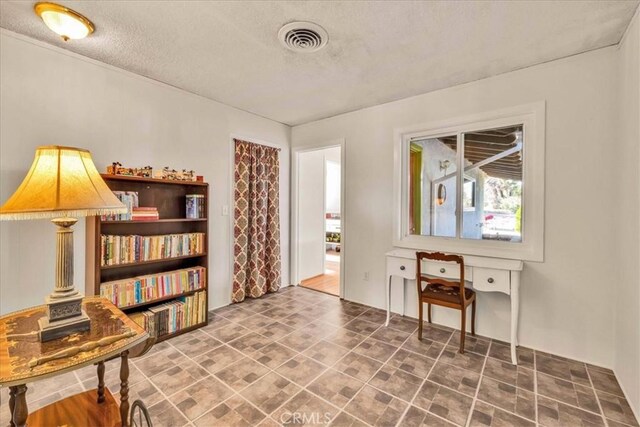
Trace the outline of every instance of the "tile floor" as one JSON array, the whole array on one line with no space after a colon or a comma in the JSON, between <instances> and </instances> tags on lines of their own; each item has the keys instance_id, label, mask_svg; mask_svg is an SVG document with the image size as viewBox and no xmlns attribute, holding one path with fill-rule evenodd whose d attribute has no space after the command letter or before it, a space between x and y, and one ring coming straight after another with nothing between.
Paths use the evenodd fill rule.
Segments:
<instances>
[{"instance_id":1,"label":"tile floor","mask_svg":"<svg viewBox=\"0 0 640 427\"><path fill-rule=\"evenodd\" d=\"M386 315L383 311L358 304L341 301L331 296L297 287L284 289L276 294L223 308L211 313L211 323L207 327L156 345L148 354L131 362L131 400L142 399L151 410L154 426L274 426L279 425L384 426L535 426L639 426L611 370L524 348L518 350L518 367L509 364L509 346L505 343L480 337L468 338L465 355L457 353L459 333L445 327L426 326L422 342L416 338L417 320L394 316L388 328L382 326ZM90 367L42 382L29 389L28 398L31 411L79 391L95 387L95 370ZM115 393L118 389L118 361L107 365L107 384ZM8 424L7 390L3 389L0 423Z\"/></svg>"}]
</instances>

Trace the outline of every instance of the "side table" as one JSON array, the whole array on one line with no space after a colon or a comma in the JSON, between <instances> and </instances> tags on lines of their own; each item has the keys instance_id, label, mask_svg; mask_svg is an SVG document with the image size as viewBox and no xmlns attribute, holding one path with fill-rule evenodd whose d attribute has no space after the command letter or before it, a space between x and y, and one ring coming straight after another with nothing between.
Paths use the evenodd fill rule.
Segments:
<instances>
[{"instance_id":1,"label":"side table","mask_svg":"<svg viewBox=\"0 0 640 427\"><path fill-rule=\"evenodd\" d=\"M61 425L81 419L87 425L104 425L105 420L112 425L127 426L129 407L128 396L129 356L144 354L154 342L147 332L109 301L99 297L85 297L83 301L83 307L91 321L90 329L51 341L40 343L38 335L38 319L46 316L46 305L39 306L0 316L0 386L9 386L10 393L11 426L23 427L28 423L37 426L41 419L50 424ZM98 384L97 389L75 395L41 409L29 416L26 400L27 383L55 376L93 364L97 365ZM118 406L104 383L105 361L119 356L121 360L120 377L121 381L119 419L113 420L114 409Z\"/></svg>"}]
</instances>

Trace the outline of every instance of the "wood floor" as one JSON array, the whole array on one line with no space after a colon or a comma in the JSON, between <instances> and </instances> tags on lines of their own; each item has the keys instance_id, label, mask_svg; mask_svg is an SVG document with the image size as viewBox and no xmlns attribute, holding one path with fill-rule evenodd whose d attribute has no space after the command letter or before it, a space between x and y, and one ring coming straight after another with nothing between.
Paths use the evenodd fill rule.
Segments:
<instances>
[{"instance_id":1,"label":"wood floor","mask_svg":"<svg viewBox=\"0 0 640 427\"><path fill-rule=\"evenodd\" d=\"M300 286L333 295L339 296L340 276L340 270L339 255L334 255L328 251L325 266L325 274L316 276L305 280L301 281Z\"/></svg>"}]
</instances>

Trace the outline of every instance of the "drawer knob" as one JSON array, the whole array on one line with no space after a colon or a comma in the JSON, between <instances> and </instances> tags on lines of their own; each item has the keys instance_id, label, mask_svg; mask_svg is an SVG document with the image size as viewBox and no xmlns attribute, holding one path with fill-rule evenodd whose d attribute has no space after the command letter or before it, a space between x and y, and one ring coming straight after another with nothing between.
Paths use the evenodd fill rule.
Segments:
<instances>
[{"instance_id":1,"label":"drawer knob","mask_svg":"<svg viewBox=\"0 0 640 427\"><path fill-rule=\"evenodd\" d=\"M401 267L400 265L400 270L403 271L407 268L403 265Z\"/></svg>"},{"instance_id":2,"label":"drawer knob","mask_svg":"<svg viewBox=\"0 0 640 427\"><path fill-rule=\"evenodd\" d=\"M441 268L439 271L441 272L439 273L445 273L446 271L446 269L445 268Z\"/></svg>"},{"instance_id":3,"label":"drawer knob","mask_svg":"<svg viewBox=\"0 0 640 427\"><path fill-rule=\"evenodd\" d=\"M487 279L488 283L492 284L490 283L494 283L494 280L491 276L489 279L488 277L488 281Z\"/></svg>"}]
</instances>

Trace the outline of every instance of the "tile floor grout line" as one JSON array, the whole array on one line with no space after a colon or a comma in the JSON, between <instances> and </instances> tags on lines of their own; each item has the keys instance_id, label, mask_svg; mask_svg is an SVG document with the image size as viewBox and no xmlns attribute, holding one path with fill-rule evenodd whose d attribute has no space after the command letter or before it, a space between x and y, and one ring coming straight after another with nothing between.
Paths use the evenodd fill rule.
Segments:
<instances>
[{"instance_id":1,"label":"tile floor grout line","mask_svg":"<svg viewBox=\"0 0 640 427\"><path fill-rule=\"evenodd\" d=\"M431 373L439 361L442 354L453 337L455 331L453 331L450 336L448 340L444 343L442 348L439 353L438 356L419 386L401 417L396 424L397 427L404 418L412 406L414 406L415 399L420 392L422 388L427 381ZM423 409L428 414L433 415L450 423L450 421L438 415L434 414L427 409ZM410 335L413 336L413 333Z\"/></svg>"},{"instance_id":2,"label":"tile floor grout line","mask_svg":"<svg viewBox=\"0 0 640 427\"><path fill-rule=\"evenodd\" d=\"M556 398L537 392L537 377L538 371L518 365L513 365L518 367L518 369L524 369L532 371L534 378L534 391L528 390L526 388L511 384L503 380L495 378L491 376L486 377L496 382L520 389L535 395L536 409L535 407L536 421L538 412L537 405L537 397L541 396L546 398L583 411L596 415L604 415L566 402L561 401ZM588 388L588 387L581 384L572 382L561 378L555 377L548 375L554 379L558 379L572 383L572 384ZM500 407L498 408L509 413L520 417L526 420L527 418ZM499 359L491 357L492 360L497 360L506 363L512 363L510 362L505 362ZM493 406L497 406L481 399L478 399ZM597 390L593 389L594 393ZM535 367L535 360L534 365Z\"/></svg>"},{"instance_id":3,"label":"tile floor grout line","mask_svg":"<svg viewBox=\"0 0 640 427\"><path fill-rule=\"evenodd\" d=\"M594 391L594 395L600 411L600 414L605 423L605 427L608 427L609 425L608 421L604 412L601 404L600 399L595 389L595 387L590 373L588 369L585 364L585 369L587 373L588 378L592 388Z\"/></svg>"},{"instance_id":4,"label":"tile floor grout line","mask_svg":"<svg viewBox=\"0 0 640 427\"><path fill-rule=\"evenodd\" d=\"M573 364L580 364L584 365L585 371L589 372L588 371L587 364L588 363L579 361L571 360L562 357L562 356L554 357L554 355L549 356L549 354L538 350L531 349L535 354L542 353L542 357L552 358L556 360L562 361L566 363ZM571 379L564 378L542 371L543 374L553 378L576 384L580 386L586 387L590 387L595 390L597 390L590 381L590 385L586 385L575 381ZM598 391L604 391L603 389ZM557 358L560 357L561 359Z\"/></svg>"},{"instance_id":5,"label":"tile floor grout line","mask_svg":"<svg viewBox=\"0 0 640 427\"><path fill-rule=\"evenodd\" d=\"M267 414L259 408L258 408L262 413L266 415L266 418L272 419L274 418L270 415L276 412L290 401L302 391L305 391L320 399L338 410L336 414L329 422L333 421L333 419L339 415L343 410L332 403L326 400L321 396L317 395L310 390L306 389L308 385L314 382L323 375L343 358L338 359L333 365L329 366L309 357L305 355L301 352L286 345L274 340L273 343L276 343L290 350L294 351L296 355L288 359L276 367L272 368L267 367L269 370L269 372L246 386L237 392L235 392L244 399L244 398L240 393L246 389L253 385L258 381L263 378L270 373L274 373L282 378L284 378L291 383L299 387L301 389L296 394L287 399L280 405L273 410L271 414ZM295 357L300 355L321 364L324 368L325 367L319 375L315 377L304 386L301 385L285 377L281 374L275 370L279 368ZM314 322L309 323L301 326L290 333L278 339L284 338L297 331L302 330L303 327L309 324ZM313 343L304 350L305 351L314 346L325 338L324 336L317 341ZM254 360L250 355L247 355L241 352L243 356L251 358ZM211 411L208 411L201 415L202 416ZM277 318L273 321L279 321Z\"/></svg>"},{"instance_id":6,"label":"tile floor grout line","mask_svg":"<svg viewBox=\"0 0 640 427\"><path fill-rule=\"evenodd\" d=\"M335 420L340 414L340 413L344 412L367 425L369 424L357 416L355 416L351 413L344 410L355 397L365 386L369 386L374 389L384 393L389 394L381 390L376 387L369 384L368 381L375 376L380 369L384 366L386 362L382 363L380 368L373 375L367 382L362 381L345 373L339 371L333 368L347 355L352 352L355 347L348 350L346 354L342 357L337 360L331 365L327 365L321 362L317 361L316 362L321 364L326 367L319 375L307 383L307 385L301 387L303 391L305 391L325 402L338 410L336 414L327 424ZM333 370L340 373L355 379L363 384L362 386L346 404L341 408L312 391L307 388L309 385L313 383L323 375L329 370ZM278 407L272 411L272 414L276 412L294 398L298 393L285 401ZM389 358L387 361L391 359L396 352L400 350L401 346L410 338L412 334L410 334ZM365 336L365 340L370 337L378 330L385 325L381 325L369 334L370 335ZM355 354L366 357L372 359L368 357L357 353ZM317 343L317 342L306 349L307 350ZM300 352L298 353L304 356L309 357ZM287 379L288 380L299 386L300 385L292 381ZM347 348L334 344L340 347L345 349ZM356 347L360 345L364 340L359 343ZM370 310L365 310L362 314ZM281 375L274 371L273 372L279 375ZM310 359L315 361L315 359L309 358ZM396 399L398 397L392 396ZM358 333L354 331L350 332ZM286 361L291 360L290 358ZM362 333L358 335L363 335Z\"/></svg>"},{"instance_id":7,"label":"tile floor grout line","mask_svg":"<svg viewBox=\"0 0 640 427\"><path fill-rule=\"evenodd\" d=\"M595 415L600 416L606 419L603 412L601 413L596 412L574 405L574 404L562 401L557 398L549 396L548 395L536 392L536 396L544 397L545 398L561 404L567 406ZM593 389L595 395L598 402L600 409L601 407L598 399L597 394L595 389ZM588 386L582 386L581 384L573 383L572 384L588 388ZM536 377L537 377L537 372L535 373ZM556 376L552 378L557 378ZM537 389L537 383L536 386Z\"/></svg>"},{"instance_id":8,"label":"tile floor grout line","mask_svg":"<svg viewBox=\"0 0 640 427\"><path fill-rule=\"evenodd\" d=\"M537 426L537 423L533 420L527 418L521 415L515 413L511 411L507 410L492 403L482 399L483 398L478 398L477 401L484 403L497 409L501 411L514 416L525 421L532 423Z\"/></svg>"},{"instance_id":9,"label":"tile floor grout line","mask_svg":"<svg viewBox=\"0 0 640 427\"><path fill-rule=\"evenodd\" d=\"M303 327L314 322L313 321L298 328L293 330L290 334L285 335L277 340L272 340L272 342L260 348L266 347L272 343L276 343L296 353L293 357L289 358L275 368L271 368L262 364L253 358L252 355L246 354L242 351L230 346L228 342L222 342L222 344L235 350L240 352L243 356L255 361L261 365L266 367L269 371L251 383L247 385L238 391L231 390L236 394L248 402L255 407L268 418L273 419L270 415L276 412L285 405L302 391L306 391L319 398L332 406L337 408L338 412L336 415L337 417L342 410L332 403L327 401L306 388L308 385L312 383L327 372L333 366L328 366L305 355L303 353L284 344L279 342L279 340L284 338L294 333L294 332L302 330ZM253 385L260 380L271 373L273 373L295 385L301 389L297 393L286 400L272 411L271 410L271 414L268 414L261 409L257 407L247 400L241 393L246 389ZM313 378L307 385L307 386L303 386L285 377L281 374L275 370L279 368L285 364L292 359L300 355L321 364L325 368L318 376ZM317 341L314 342L303 351L305 351L312 347L324 339L324 336ZM222 368L216 372L216 373L222 370L236 362L233 362ZM201 417L210 412L210 410L202 414L197 418L192 421L194 421ZM226 319L234 323L241 324L230 319ZM250 331L262 336L264 336L254 331ZM275 321L278 321L282 319L272 319ZM252 354L260 350L260 349L255 350ZM225 399L222 403L223 403L229 399ZM210 375L215 376L215 373ZM242 336L249 335L246 334ZM334 365L338 362L336 361ZM226 383L225 386L228 387ZM229 341L230 342L236 339ZM242 337L238 337L237 339ZM265 338L270 339L266 337Z\"/></svg>"},{"instance_id":10,"label":"tile floor grout line","mask_svg":"<svg viewBox=\"0 0 640 427\"><path fill-rule=\"evenodd\" d=\"M152 385L164 398L169 404L177 410L179 414L180 414L187 420L186 424L190 424L189 418L175 405L173 401L170 400L169 396L167 396L161 388L157 387L155 383L146 374L142 369L138 369L146 380L148 380ZM167 344L175 349L175 347L167 339ZM162 402L160 401L149 407L149 409L158 404ZM169 349L164 349L157 353L161 353ZM161 372L163 372L172 368L167 368Z\"/></svg>"},{"instance_id":11,"label":"tile floor grout line","mask_svg":"<svg viewBox=\"0 0 640 427\"><path fill-rule=\"evenodd\" d=\"M250 384L237 391L220 379L213 373L209 372L206 368L203 367L191 357L182 351L172 344L171 344L168 339L167 343L176 350L199 367L203 369L207 372L206 376L187 386L171 394L170 396L173 396L178 393L183 391L192 386L198 383L203 381L209 377L213 377L222 384L230 390L232 394L236 394L243 398L239 393L252 384L260 380L269 373L263 375ZM250 356L245 354L241 351L238 350L224 342L217 340L222 344L210 350L210 351L220 347L225 346L239 352L242 356L250 358ZM209 412L215 408L211 408L210 410L204 412L204 413L189 422L192 422ZM216 373L237 362L237 360L223 367L219 370ZM189 421L189 417L184 414L176 405L176 409L178 409ZM231 396L219 403L220 404L226 402ZM208 351L196 356L197 357L208 353ZM205 333L207 331L200 331ZM166 370L171 369L170 367ZM252 404L252 406L256 406Z\"/></svg>"},{"instance_id":12,"label":"tile floor grout line","mask_svg":"<svg viewBox=\"0 0 640 427\"><path fill-rule=\"evenodd\" d=\"M360 335L365 336L365 339L358 343L355 347L351 349L342 357L329 366L326 365L321 362L316 361L324 366L328 367L322 371L319 375L302 387L303 391L305 391L336 408L338 411L335 416L331 418L327 424L329 424L337 418L340 414L340 413L344 412L367 425L371 425L360 418L346 411L345 409L351 402L355 397L364 387L364 386L368 385L368 382L364 382L354 377L352 377L347 374L346 375L357 380L364 384L345 405L341 408L325 399L324 397L318 395L311 390L306 387L313 383L323 375L329 370L333 369L333 367L339 363L346 355L352 352L357 347L363 343L366 339L370 338L376 331L382 327L381 325L366 336L358 332L352 331L347 329L347 330ZM273 413L284 406L287 403L292 400L296 396L293 396L285 402L272 412ZM365 313L370 310L366 310L357 316L352 320L354 320L361 315ZM338 373L345 374L341 372L334 369ZM316 341L312 346L318 343ZM385 364L383 363L379 369ZM339 347L344 348L344 347L338 345ZM313 361L314 359L309 358ZM367 321L364 318L363 320ZM371 378L376 375L375 374ZM372 323L374 322L369 322ZM320 340L319 342L323 339ZM374 360L376 359L371 359Z\"/></svg>"},{"instance_id":13,"label":"tile floor grout line","mask_svg":"<svg viewBox=\"0 0 640 427\"><path fill-rule=\"evenodd\" d=\"M542 394L537 395L546 399L551 400L553 401L561 404L590 414L599 416L605 419L604 414L591 411L577 406L573 404L564 402L555 398ZM597 400L597 395L596 398Z\"/></svg>"},{"instance_id":14,"label":"tile floor grout line","mask_svg":"<svg viewBox=\"0 0 640 427\"><path fill-rule=\"evenodd\" d=\"M478 381L478 384L476 388L475 394L472 401L472 405L471 405L465 426L469 426L472 418L475 407L477 401L480 388L483 381L484 371L487 363L488 355L484 357L484 358ZM487 354L488 354L490 347L487 350ZM517 393L516 398L517 400Z\"/></svg>"},{"instance_id":15,"label":"tile floor grout line","mask_svg":"<svg viewBox=\"0 0 640 427\"><path fill-rule=\"evenodd\" d=\"M392 353L390 357L386 358L385 362L381 362L366 355L353 351L357 348L366 340L371 338L376 342L388 343L373 336L376 333L385 327L365 317L367 313L374 314L381 309L356 303L354 310L358 311L364 308L365 310L354 316L350 315L355 311L344 312L344 308L349 306L350 302L341 300L335 303L329 299L324 299L314 306L323 306L327 314L313 318L302 325L294 327L284 323L284 319L295 314L304 315L303 311L311 304L306 297L304 301L299 301L295 311L283 318L272 318L268 316L263 317L271 323L277 322L291 328L291 332L282 336L276 340L266 336L259 332L263 327L254 329L252 328L247 328L247 332L231 340L222 340L214 336L216 330L225 326L230 326L232 330L234 326L240 326L245 327L242 323L243 320L253 318L258 320L263 318L255 315L264 316L261 313L274 308L284 308L283 312L294 309L290 308L294 305L295 299L289 292L284 295L287 300L276 305L277 297L271 301L264 299L273 305L272 307L261 310L258 305L255 312L251 307L246 308L239 306L227 311L228 315L241 309L248 316L241 319L232 320L222 315L216 314L214 309L208 312L212 316L216 316L217 320L221 320L226 324L217 328L212 328L208 331L203 328L199 328L200 332L194 331L194 333L204 338L209 337L215 340L217 344L212 347L204 346L207 350L193 357L185 352L188 350L181 350L175 345L170 342L173 340L167 340L167 347L146 357L136 358L131 361L135 369L140 370L141 379L140 385L144 380L155 390L158 392L158 396L161 400L153 405L158 405L163 400L168 400L168 405L167 409L174 408L186 421L187 425L194 425L197 420L209 413L218 405L236 397L244 399L251 408L255 408L256 412L264 416L260 423L269 421L277 424L281 424L274 419L273 414L279 410L289 402L298 394L303 390L318 399L319 402L324 402L332 408L336 408L336 413L328 422L334 422L341 413L347 414L354 419L362 422L368 424L358 416L355 416L345 410L348 405L354 400L356 395L361 392L364 387L371 387L371 389L384 393L407 405L404 411L399 418L397 424L400 424L405 419L408 412L414 404L421 389L429 381L429 377L435 370L435 366L441 362L444 364L459 367L441 359L444 352L452 343L455 337L455 329L446 341L435 359L413 350L402 348L415 333L415 329L411 332L389 326L388 328L399 333L408 333L409 335ZM300 386L293 381L286 379L298 387L298 391L269 414L260 408L240 394L272 372L281 377L283 376L275 371L292 359L301 355L323 366L322 372L316 376L304 386ZM608 421L603 411L602 403L598 397L593 378L587 367L586 362L577 361L561 357L557 357L551 353L537 352L533 349L534 354L533 371L534 387L533 391L535 406L535 421L536 425L540 425L538 406L539 398L546 395L538 393L538 380L539 374L544 374L549 376L549 378L567 382L574 385L574 390L578 385L593 391L597 402L600 413L595 412L549 397L550 400L577 410L600 417L608 426ZM417 390L409 401L398 397L379 388L370 384L371 380L386 366L393 368L389 363L401 349L411 354L427 358L434 362L425 378L423 378ZM156 386L151 377L149 376L138 367L138 363L142 362L148 358L165 353L172 349L175 349L177 353L195 364L198 368L202 368L207 373L204 377L177 391L168 396L163 390ZM234 361L216 370L216 372L211 372L195 360L217 348L222 348L222 346L227 349L234 351L266 368L266 373L251 383L236 391L230 387L223 381L218 378L215 374L238 361ZM217 401L213 403L211 408L204 408L205 412L191 420L177 406L171 399L175 395L182 392L195 384L203 383L206 381L216 381L231 391L231 395L222 401ZM363 385L344 406L340 407L308 389L319 378L331 371L339 372L349 378L353 378ZM275 343L291 352L293 356L273 368L264 365L255 359L257 354L264 346L250 353L246 353L251 347L241 351L228 344L243 337L253 332L269 341L268 345ZM562 361L572 365L582 365L586 369L588 377L589 385L574 382L573 379L569 380L542 372L538 372L537 359L538 355ZM330 326L335 331L325 335L319 334L319 338L309 345L301 352L277 341L298 331L303 331L306 326L313 323ZM352 354L362 358L380 363L380 367L365 382L344 372L338 371L336 367L348 354ZM330 364L312 357L313 353L305 354L308 350L324 341L330 342L346 354ZM467 424L472 416L475 407L478 401L484 403L514 416L524 420L526 418L488 402L479 397L479 390L485 375L487 368L488 358L501 362L506 362L499 358L489 355L489 350L484 356L471 351L469 352L484 357L483 363L479 378L479 383L474 394L474 398L468 415ZM337 332L348 332L362 336L363 339L358 344L351 348L336 344L326 339ZM346 329L345 326L357 319L371 323L377 327L372 332L366 333L357 332L350 329ZM74 384L49 394L41 397L38 401L49 398L54 395L68 389L75 388L77 383L81 389L85 390L89 385L90 378L86 378L87 386L81 380L78 371L73 371L75 379ZM440 416L425 410L429 415L449 423L451 422ZM445 385L437 384L441 388L450 390L459 393L458 391ZM502 344L509 345L497 340L487 339L489 343ZM510 384L498 379L486 376L499 383ZM158 375L172 368L169 367L155 375ZM325 319L339 319L335 323ZM523 370L532 370L528 367L522 367ZM438 344L444 344L442 342L430 340ZM443 327L442 329L447 331L452 329ZM459 369L469 370L460 366ZM614 396L619 397L615 393L610 393ZM236 314L242 317L242 312ZM439 325L432 325L439 329ZM516 372L516 383L517 385L517 371ZM329 317L329 312L333 313ZM516 369L520 371L520 366ZM515 389L520 388L516 385ZM211 319L211 323L215 322Z\"/></svg>"},{"instance_id":16,"label":"tile floor grout line","mask_svg":"<svg viewBox=\"0 0 640 427\"><path fill-rule=\"evenodd\" d=\"M370 425L369 423L354 415L350 412L346 411L347 407L364 388L364 387L369 386L376 390L379 390L387 395L391 395L393 398L398 399L398 397L394 395L379 389L376 387L370 384L371 379L375 378L378 373L395 355L402 347L413 335L412 332L396 349L391 356L387 358L385 362L381 362L381 365L366 382L361 381L363 385L351 398L344 406L346 413L363 422L368 425ZM386 328L383 322L378 328L369 335L369 338L374 333L382 328ZM396 424L400 422L404 418L404 413L400 415ZM400 399L398 400L404 401L404 399ZM407 405L407 409L408 407L411 405Z\"/></svg>"},{"instance_id":17,"label":"tile floor grout line","mask_svg":"<svg viewBox=\"0 0 640 427\"><path fill-rule=\"evenodd\" d=\"M265 415L266 418L270 418L270 415L266 413L260 408L255 405L244 397L241 393L242 392L271 373L274 373L282 377L283 376L279 374L272 369L262 364L256 360L251 357L251 355L244 353L244 351L236 349L228 343L230 342L248 335L248 333L227 342L225 342L218 340L222 345L210 350L211 351L217 348L224 346L240 353L243 358L248 358L265 367L268 371L264 374L251 383L238 390L234 389L221 379L216 376L215 374L223 370L237 362L237 361L232 362L221 368L214 373L209 372L206 368L202 367L200 364L180 350L173 345L171 346L173 347L194 363L204 369L208 372L207 376L199 380L187 387L177 392L172 394L172 396L181 391L193 385L206 379L210 376L213 377L231 391L232 395L215 405L215 406L204 412L197 417L189 421L192 423L210 412L216 407L221 404L225 402L234 396L237 396L248 402L251 406L255 408ZM279 367L283 365L293 358L293 357L277 366ZM256 352L270 344L270 343L256 350ZM302 354L293 349L290 349L299 354ZM199 355L198 357L207 353L208 351ZM189 418L183 413L188 420ZM207 331L201 331L205 333ZM228 319L227 320L234 322ZM261 334L257 334L261 336ZM287 402L290 400L289 398Z\"/></svg>"}]
</instances>

